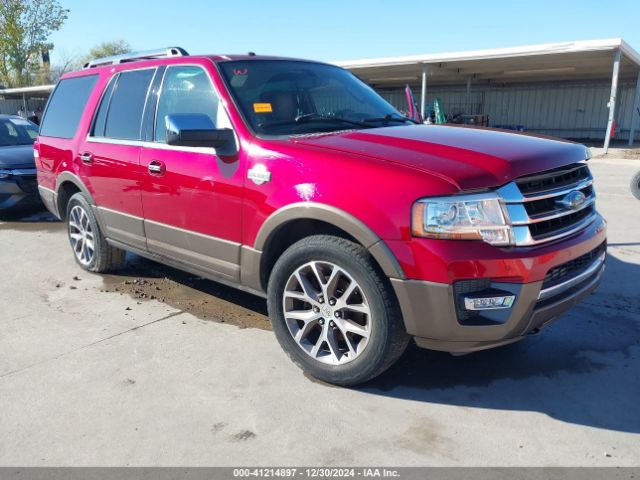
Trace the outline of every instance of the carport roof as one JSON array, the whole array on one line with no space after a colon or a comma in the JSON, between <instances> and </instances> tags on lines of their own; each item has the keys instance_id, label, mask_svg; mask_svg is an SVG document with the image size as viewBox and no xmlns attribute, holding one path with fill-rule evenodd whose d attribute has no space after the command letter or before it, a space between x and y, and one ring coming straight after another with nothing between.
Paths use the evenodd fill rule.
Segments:
<instances>
[{"instance_id":1,"label":"carport roof","mask_svg":"<svg viewBox=\"0 0 640 480\"><path fill-rule=\"evenodd\" d=\"M525 83L572 80L611 80L614 56L616 51L621 50L620 79L634 79L640 68L640 54L620 38L565 42L505 48L448 53L390 57L332 62L350 70L366 82L377 87L394 86L420 82L424 65L428 66L428 84L465 84L470 77L474 84L483 83Z\"/></svg>"},{"instance_id":2,"label":"carport roof","mask_svg":"<svg viewBox=\"0 0 640 480\"><path fill-rule=\"evenodd\" d=\"M8 99L10 98L19 99L23 98L23 96L27 98L40 97L47 97L51 92L54 89L55 85L43 85L39 86L35 86L14 88L0 89L0 97Z\"/></svg>"}]
</instances>

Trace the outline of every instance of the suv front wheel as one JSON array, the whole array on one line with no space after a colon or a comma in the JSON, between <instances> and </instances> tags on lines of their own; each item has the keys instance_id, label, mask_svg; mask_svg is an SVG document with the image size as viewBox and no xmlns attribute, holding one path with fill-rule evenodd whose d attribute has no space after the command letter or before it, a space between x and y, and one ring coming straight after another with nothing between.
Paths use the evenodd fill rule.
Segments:
<instances>
[{"instance_id":1,"label":"suv front wheel","mask_svg":"<svg viewBox=\"0 0 640 480\"><path fill-rule=\"evenodd\" d=\"M327 382L346 386L362 383L375 377L391 366L405 350L410 338L404 329L398 306L388 281L376 267L370 255L362 246L338 237L317 235L302 239L287 249L274 266L268 286L268 307L274 331L280 344L296 364L316 378Z\"/></svg>"}]
</instances>

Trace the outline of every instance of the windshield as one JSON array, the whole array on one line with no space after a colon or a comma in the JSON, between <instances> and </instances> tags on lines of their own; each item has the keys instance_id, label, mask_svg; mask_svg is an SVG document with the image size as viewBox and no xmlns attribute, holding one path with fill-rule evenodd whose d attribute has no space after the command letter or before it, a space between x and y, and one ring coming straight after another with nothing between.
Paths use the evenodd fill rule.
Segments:
<instances>
[{"instance_id":1,"label":"windshield","mask_svg":"<svg viewBox=\"0 0 640 480\"><path fill-rule=\"evenodd\" d=\"M38 134L37 127L29 121L19 117L12 117L8 118L0 118L0 147L5 146L28 145L33 144Z\"/></svg>"},{"instance_id":2,"label":"windshield","mask_svg":"<svg viewBox=\"0 0 640 480\"><path fill-rule=\"evenodd\" d=\"M273 60L219 62L227 87L239 106L245 118L256 133L271 135L291 135L351 129L372 128L383 126L409 124L410 120L406 119L372 89L346 70L330 65L301 61Z\"/></svg>"}]
</instances>

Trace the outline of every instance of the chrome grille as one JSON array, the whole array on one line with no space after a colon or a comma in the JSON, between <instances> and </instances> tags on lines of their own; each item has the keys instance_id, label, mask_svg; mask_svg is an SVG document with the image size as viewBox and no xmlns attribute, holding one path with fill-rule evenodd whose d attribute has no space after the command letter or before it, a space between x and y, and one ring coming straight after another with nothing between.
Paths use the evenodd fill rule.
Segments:
<instances>
[{"instance_id":1,"label":"chrome grille","mask_svg":"<svg viewBox=\"0 0 640 480\"><path fill-rule=\"evenodd\" d=\"M543 193L547 191L574 185L583 180L591 178L589 170L586 164L575 164L567 167L563 167L538 174L514 180L523 195L530 195Z\"/></svg>"},{"instance_id":2,"label":"chrome grille","mask_svg":"<svg viewBox=\"0 0 640 480\"><path fill-rule=\"evenodd\" d=\"M513 227L516 246L524 246L533 245L558 240L586 228L596 217L595 202L595 191L593 185L593 179L586 163L579 163L519 178L497 190L503 201ZM581 196L572 192L580 192L584 197L581 203L572 205L569 199L570 195Z\"/></svg>"}]
</instances>

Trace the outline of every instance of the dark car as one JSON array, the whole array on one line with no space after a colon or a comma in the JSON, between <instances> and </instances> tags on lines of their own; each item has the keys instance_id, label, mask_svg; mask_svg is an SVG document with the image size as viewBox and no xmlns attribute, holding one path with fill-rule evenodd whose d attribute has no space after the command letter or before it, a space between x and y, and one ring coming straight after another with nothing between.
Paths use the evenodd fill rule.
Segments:
<instances>
[{"instance_id":1,"label":"dark car","mask_svg":"<svg viewBox=\"0 0 640 480\"><path fill-rule=\"evenodd\" d=\"M13 115L0 115L0 211L17 206L26 206L40 203L37 186L37 181L33 145L34 141L38 134L38 127L33 123L21 117Z\"/></svg>"}]
</instances>

